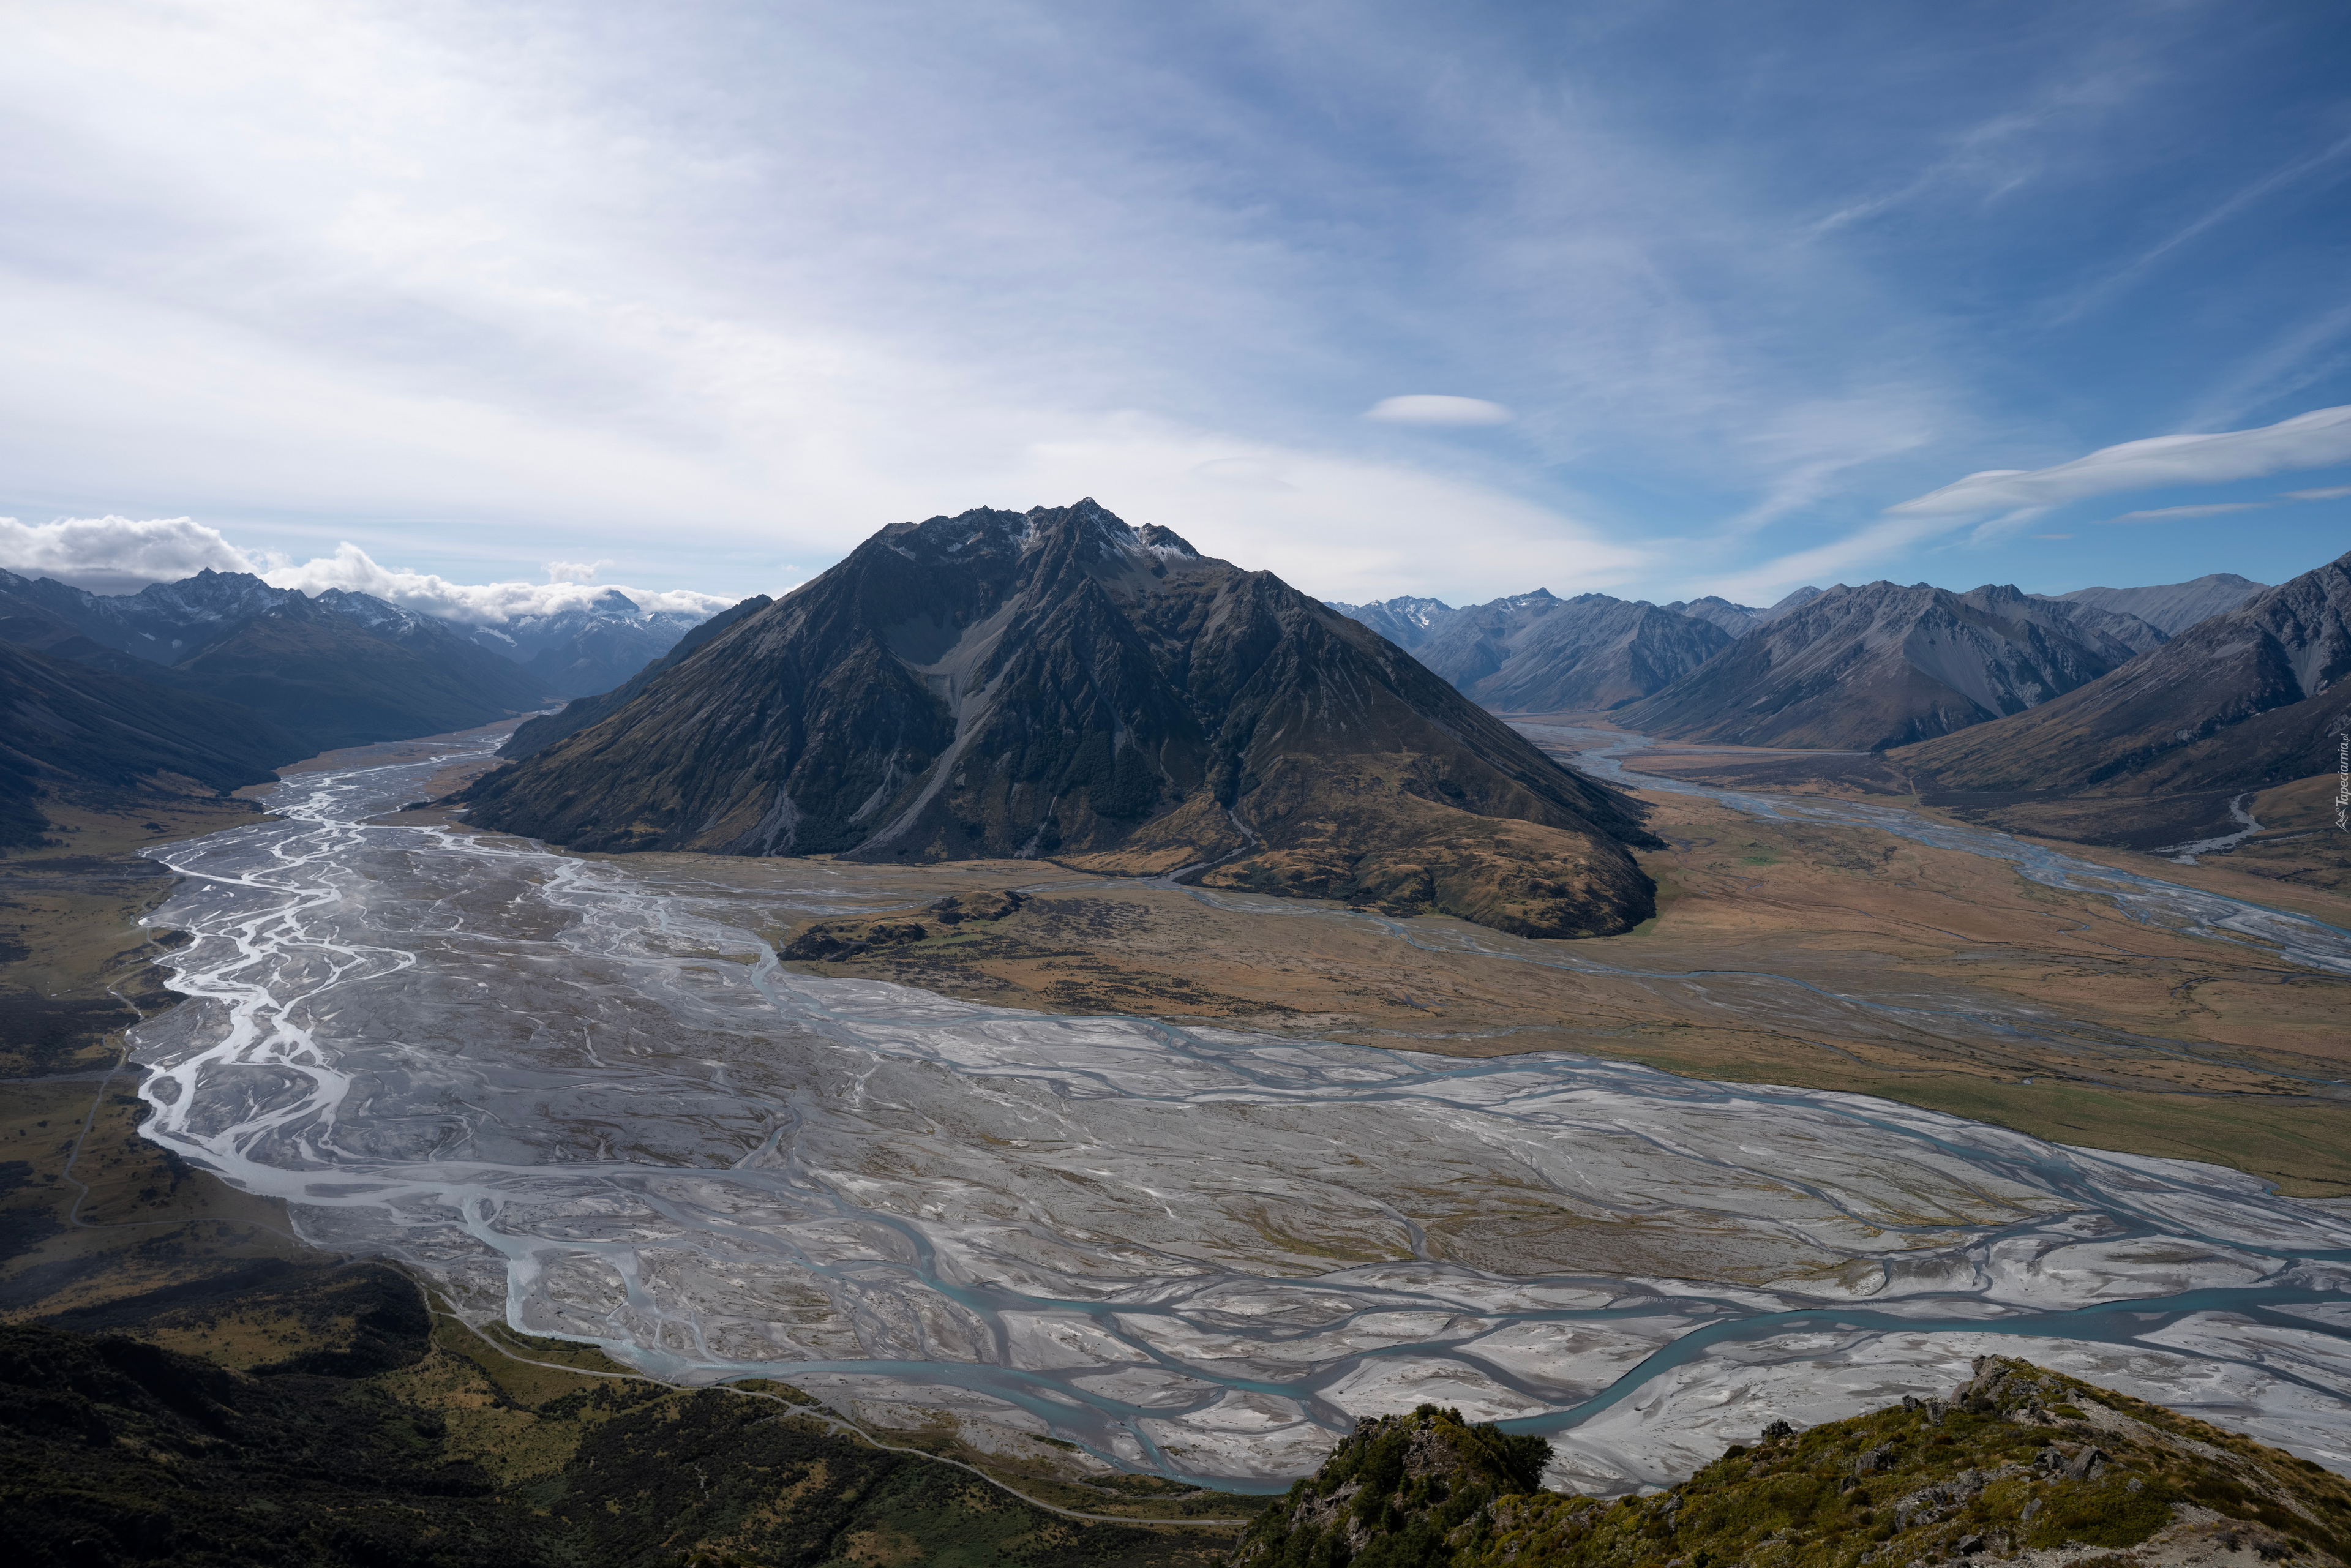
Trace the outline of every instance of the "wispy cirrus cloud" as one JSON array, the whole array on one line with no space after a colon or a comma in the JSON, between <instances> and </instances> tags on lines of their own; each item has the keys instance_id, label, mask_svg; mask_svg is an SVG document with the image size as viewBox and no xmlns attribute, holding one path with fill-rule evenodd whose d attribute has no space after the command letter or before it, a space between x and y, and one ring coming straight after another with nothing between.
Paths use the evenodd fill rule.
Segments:
<instances>
[{"instance_id":1,"label":"wispy cirrus cloud","mask_svg":"<svg viewBox=\"0 0 2351 1568\"><path fill-rule=\"evenodd\" d=\"M2095 519L2099 525L2121 525L2183 520L2262 509L2275 504L2268 502L2240 502L2182 506L2130 511L2113 517Z\"/></svg>"},{"instance_id":2,"label":"wispy cirrus cloud","mask_svg":"<svg viewBox=\"0 0 2351 1568\"><path fill-rule=\"evenodd\" d=\"M2185 434L2153 437L2108 446L2072 461L2035 470L1986 470L1885 509L1888 517L1962 519L1991 514L2050 508L2108 494L2168 486L2216 484L2351 463L2351 404L2316 410L2258 429L2211 434Z\"/></svg>"}]
</instances>

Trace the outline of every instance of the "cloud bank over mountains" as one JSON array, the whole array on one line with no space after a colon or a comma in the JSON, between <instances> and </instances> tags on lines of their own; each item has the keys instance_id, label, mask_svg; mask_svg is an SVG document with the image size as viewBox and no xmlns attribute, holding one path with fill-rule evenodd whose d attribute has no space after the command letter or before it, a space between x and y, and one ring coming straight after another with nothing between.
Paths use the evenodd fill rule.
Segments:
<instances>
[{"instance_id":1,"label":"cloud bank over mountains","mask_svg":"<svg viewBox=\"0 0 2351 1568\"><path fill-rule=\"evenodd\" d=\"M185 517L138 520L110 516L29 525L12 517L0 517L0 567L29 578L47 577L100 594L131 594L151 583L178 580L204 570L254 573L274 586L315 594L332 589L366 593L413 612L466 624L501 624L515 619L586 606L616 587L645 612L684 611L707 615L733 601L720 596L687 590L648 590L586 580L611 561L548 563L550 582L457 583L437 575L383 567L358 546L343 541L331 555L297 562L267 551L247 553L230 543L220 531Z\"/></svg>"}]
</instances>

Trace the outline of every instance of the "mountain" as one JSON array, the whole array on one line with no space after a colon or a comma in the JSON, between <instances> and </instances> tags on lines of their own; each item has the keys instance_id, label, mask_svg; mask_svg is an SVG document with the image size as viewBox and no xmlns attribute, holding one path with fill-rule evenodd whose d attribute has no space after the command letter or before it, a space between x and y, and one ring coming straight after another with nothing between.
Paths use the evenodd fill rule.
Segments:
<instances>
[{"instance_id":1,"label":"mountain","mask_svg":"<svg viewBox=\"0 0 2351 1568\"><path fill-rule=\"evenodd\" d=\"M532 678L551 694L566 697L588 696L611 690L672 650L684 634L705 621L703 613L687 611L646 611L617 590L609 590L588 604L538 615L517 615L498 624L472 627L469 635L479 645L523 665Z\"/></svg>"},{"instance_id":2,"label":"mountain","mask_svg":"<svg viewBox=\"0 0 2351 1568\"><path fill-rule=\"evenodd\" d=\"M1733 637L1710 621L1593 592L1562 601L1539 589L1535 593L1458 612L1443 631L1416 650L1416 656L1474 701L1499 711L1538 712L1611 708L1658 691L1732 643Z\"/></svg>"},{"instance_id":3,"label":"mountain","mask_svg":"<svg viewBox=\"0 0 2351 1568\"><path fill-rule=\"evenodd\" d=\"M831 853L873 862L1045 855L1092 871L1153 874L1217 862L1194 874L1213 884L1349 901L1401 912L1437 909L1526 935L1563 936L1620 931L1650 915L1654 891L1626 850L1649 841L1630 800L1559 766L1384 639L1266 574L1204 557L1164 528L1131 528L1090 500L1022 514L984 509L884 528L814 581L716 633L608 717L480 780L468 792L475 821L581 848L695 850L743 855Z\"/></svg>"},{"instance_id":4,"label":"mountain","mask_svg":"<svg viewBox=\"0 0 2351 1568\"><path fill-rule=\"evenodd\" d=\"M2214 573L2182 583L2127 589L2093 587L2045 597L2135 616L2152 624L2168 635L2175 635L2199 622L2239 607L2265 586L2233 573Z\"/></svg>"},{"instance_id":5,"label":"mountain","mask_svg":"<svg viewBox=\"0 0 2351 1568\"><path fill-rule=\"evenodd\" d=\"M152 585L134 595L99 596L47 579L32 580L0 570L0 633L51 654L252 709L300 747L278 762L348 745L472 727L543 705L548 693L530 674L438 620L412 613L371 596L333 590L316 597L272 587L251 574L204 571L176 583Z\"/></svg>"},{"instance_id":6,"label":"mountain","mask_svg":"<svg viewBox=\"0 0 2351 1568\"><path fill-rule=\"evenodd\" d=\"M1410 1414L1363 1418L1323 1464L1253 1521L1230 1560L1236 1568L1354 1563L1365 1568L1612 1568L1647 1563L1770 1563L1775 1568L1849 1568L1856 1563L2032 1562L2039 1568L2199 1563L2342 1568L2351 1558L2351 1482L2310 1461L2152 1404L2012 1358L1983 1355L1948 1400L1917 1398L1802 1431L1780 1419L1666 1491L1611 1500L1539 1490L1548 1444L1426 1404Z\"/></svg>"},{"instance_id":7,"label":"mountain","mask_svg":"<svg viewBox=\"0 0 2351 1568\"><path fill-rule=\"evenodd\" d=\"M77 793L136 791L154 784L159 775L175 776L218 792L273 779L273 766L305 755L300 741L248 710L0 641L0 845L37 842L47 826L35 802L40 792L62 788Z\"/></svg>"},{"instance_id":8,"label":"mountain","mask_svg":"<svg viewBox=\"0 0 2351 1568\"><path fill-rule=\"evenodd\" d=\"M726 629L772 602L768 595L755 595L702 622L681 637L673 647L612 690L576 698L557 713L537 716L519 726L498 753L505 758L518 759L540 750L564 737L611 716L634 699L653 678L687 656Z\"/></svg>"},{"instance_id":9,"label":"mountain","mask_svg":"<svg viewBox=\"0 0 2351 1568\"><path fill-rule=\"evenodd\" d=\"M1820 596L1823 591L1807 585L1793 591L1769 608L1759 608L1738 604L1715 595L1661 606L1666 610L1706 622L1738 638L1786 614Z\"/></svg>"},{"instance_id":10,"label":"mountain","mask_svg":"<svg viewBox=\"0 0 2351 1568\"><path fill-rule=\"evenodd\" d=\"M1882 580L1856 588L1838 584L1730 645L1657 694L1618 710L1625 727L1671 737L1743 745L1874 750L1941 735L2034 706L2103 675L2162 640L2153 627L2088 606L2032 599L2011 587L1987 585L1960 595L1923 583L1905 587Z\"/></svg>"},{"instance_id":11,"label":"mountain","mask_svg":"<svg viewBox=\"0 0 2351 1568\"><path fill-rule=\"evenodd\" d=\"M1328 601L1328 607L1367 626L1407 651L1414 650L1440 632L1460 612L1437 599L1405 596L1363 605Z\"/></svg>"},{"instance_id":12,"label":"mountain","mask_svg":"<svg viewBox=\"0 0 2351 1568\"><path fill-rule=\"evenodd\" d=\"M2256 595L2239 608L2196 623L2156 651L2057 699L2001 722L1890 754L1904 765L1926 773L1944 790L2204 798L2206 820L2223 824L2231 819L2213 799L2335 770L2351 710L2343 683L2351 671L2351 553Z\"/></svg>"}]
</instances>

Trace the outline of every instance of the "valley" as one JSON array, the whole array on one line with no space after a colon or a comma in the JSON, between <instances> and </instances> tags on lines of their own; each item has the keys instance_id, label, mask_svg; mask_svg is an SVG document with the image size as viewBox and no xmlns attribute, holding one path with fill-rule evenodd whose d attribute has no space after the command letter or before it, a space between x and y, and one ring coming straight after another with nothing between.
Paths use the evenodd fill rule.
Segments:
<instances>
[{"instance_id":1,"label":"valley","mask_svg":"<svg viewBox=\"0 0 2351 1568\"><path fill-rule=\"evenodd\" d=\"M1667 1478L1773 1413L1834 1414L1999 1343L2314 1454L2346 1448L2329 1294L2351 1223L2252 1176L2147 1155L2227 1153L2259 1124L2283 1129L2253 1151L2299 1193L2340 1192L2320 1017L2267 951L2122 914L2115 894L2021 878L2007 864L1926 843L1873 894L1887 844L1833 824L1767 827L1701 797L1659 805L1661 913L1647 929L1598 943L1531 942L1446 918L1364 915L1326 903L1074 875L1033 862L914 866L682 855L576 856L398 809L468 748L295 777L272 798L279 819L164 851L189 882L158 918L194 936L172 959L189 1002L139 1033L152 1138L244 1189L277 1197L309 1240L403 1260L472 1321L580 1340L672 1381L778 1375L879 1427L941 1426L972 1448L1258 1489L1307 1467L1355 1414L1427 1396L1552 1437L1572 1485L1608 1492ZM798 937L956 898L985 916L1015 886L1028 901L998 918L831 967L779 960ZM2029 918L2081 935L2070 981L2016 948L1966 942ZM2160 1000L2192 978L2218 999L2186 1027ZM1879 952L1859 938L1903 904L1906 879L1923 887ZM1799 908L1876 911L1798 936ZM2177 905L2211 927L2252 913L2217 900Z\"/></svg>"}]
</instances>

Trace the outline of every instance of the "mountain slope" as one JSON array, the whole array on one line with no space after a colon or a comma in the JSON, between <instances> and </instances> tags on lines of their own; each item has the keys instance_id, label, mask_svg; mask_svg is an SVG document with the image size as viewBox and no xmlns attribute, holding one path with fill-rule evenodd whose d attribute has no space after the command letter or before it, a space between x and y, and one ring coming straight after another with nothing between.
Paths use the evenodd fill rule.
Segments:
<instances>
[{"instance_id":1,"label":"mountain slope","mask_svg":"<svg viewBox=\"0 0 2351 1568\"><path fill-rule=\"evenodd\" d=\"M273 766L304 755L299 741L246 710L0 642L0 844L37 841L46 825L35 803L41 789L135 791L151 785L158 775L175 775L220 792L274 778Z\"/></svg>"},{"instance_id":2,"label":"mountain slope","mask_svg":"<svg viewBox=\"0 0 2351 1568\"><path fill-rule=\"evenodd\" d=\"M1422 661L1475 701L1499 711L1545 712L1613 707L1661 689L1732 643L1732 635L1708 620L1674 612L1654 605L1592 592L1562 601L1539 589L1536 593L1462 611L1416 653Z\"/></svg>"},{"instance_id":3,"label":"mountain slope","mask_svg":"<svg viewBox=\"0 0 2351 1568\"><path fill-rule=\"evenodd\" d=\"M438 621L409 612L371 596L333 590L316 597L271 587L255 576L206 571L177 583L152 585L136 595L98 596L47 579L35 581L0 571L0 635L70 660L253 710L277 743L294 747L278 762L353 744L473 727L541 705L546 689L533 675Z\"/></svg>"},{"instance_id":4,"label":"mountain slope","mask_svg":"<svg viewBox=\"0 0 2351 1568\"><path fill-rule=\"evenodd\" d=\"M2093 587L2045 597L2135 616L2158 627L2168 635L2176 635L2197 622L2239 607L2266 586L2233 573L2218 573L2175 584L2124 589Z\"/></svg>"},{"instance_id":5,"label":"mountain slope","mask_svg":"<svg viewBox=\"0 0 2351 1568\"><path fill-rule=\"evenodd\" d=\"M1434 1406L1361 1422L1315 1476L1301 1480L1250 1527L1232 1559L1235 1568L1312 1568L1348 1562L1368 1568L1621 1568L1649 1563L1770 1563L1775 1568L1851 1568L1855 1563L2030 1563L2036 1568L2204 1563L2243 1568L2281 1561L2305 1568L2351 1562L2351 1483L2315 1464L2156 1406L2011 1358L1983 1356L1949 1401L1916 1399L1800 1433L1782 1420L1663 1494L1603 1500L1536 1490L1518 1445L1547 1446Z\"/></svg>"},{"instance_id":6,"label":"mountain slope","mask_svg":"<svg viewBox=\"0 0 2351 1568\"><path fill-rule=\"evenodd\" d=\"M2107 611L2031 599L2011 587L1987 585L1960 595L1923 583L1904 587L1882 580L1857 588L1838 585L1740 640L1667 688L1619 711L1625 727L1664 736L1744 745L1875 750L1958 730L2044 703L2122 664L2160 635L2138 623L2109 621Z\"/></svg>"},{"instance_id":7,"label":"mountain slope","mask_svg":"<svg viewBox=\"0 0 2351 1568\"><path fill-rule=\"evenodd\" d=\"M1329 601L1328 607L1375 631L1398 646L1412 651L1439 633L1462 612L1437 599L1404 596L1359 606Z\"/></svg>"},{"instance_id":8,"label":"mountain slope","mask_svg":"<svg viewBox=\"0 0 2351 1568\"><path fill-rule=\"evenodd\" d=\"M559 711L533 717L518 727L500 751L500 756L518 760L611 716L639 695L653 678L680 662L726 629L772 602L768 595L755 595L713 616L687 632L668 650L615 688L574 699Z\"/></svg>"},{"instance_id":9,"label":"mountain slope","mask_svg":"<svg viewBox=\"0 0 2351 1568\"><path fill-rule=\"evenodd\" d=\"M1042 855L1098 870L1154 874L1222 857L1207 881L1404 909L1445 909L1527 935L1563 936L1620 930L1649 915L1654 893L1625 847L1648 841L1627 799L1559 767L1391 643L1266 574L1201 557L1166 529L1130 528L1090 500L1022 515L985 509L885 528L815 581L721 632L611 716L479 781L469 793L476 821L587 849L696 849L746 854L834 853L877 862Z\"/></svg>"},{"instance_id":10,"label":"mountain slope","mask_svg":"<svg viewBox=\"0 0 2351 1568\"><path fill-rule=\"evenodd\" d=\"M2351 553L2256 595L2240 608L2199 622L2155 652L2049 704L1976 730L1895 752L1901 764L1928 773L1945 791L2085 793L2105 796L2168 796L2254 789L2333 770L2351 700Z\"/></svg>"}]
</instances>

